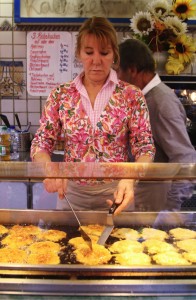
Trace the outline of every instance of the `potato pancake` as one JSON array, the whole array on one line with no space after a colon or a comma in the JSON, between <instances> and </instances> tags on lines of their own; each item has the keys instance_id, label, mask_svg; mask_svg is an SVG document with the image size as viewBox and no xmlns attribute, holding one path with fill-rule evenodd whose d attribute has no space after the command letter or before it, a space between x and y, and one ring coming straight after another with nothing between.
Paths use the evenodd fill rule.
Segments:
<instances>
[{"instance_id":1,"label":"potato pancake","mask_svg":"<svg viewBox=\"0 0 196 300\"><path fill-rule=\"evenodd\" d=\"M120 265L129 266L136 266L151 265L151 259L147 254L143 253L123 252L125 253L117 254L115 255L116 259L115 257L116 262L120 264Z\"/></svg>"},{"instance_id":2,"label":"potato pancake","mask_svg":"<svg viewBox=\"0 0 196 300\"><path fill-rule=\"evenodd\" d=\"M18 264L26 263L27 258L27 254L26 251L15 248L5 247L0 249L0 262L3 263L20 263Z\"/></svg>"},{"instance_id":3,"label":"potato pancake","mask_svg":"<svg viewBox=\"0 0 196 300\"><path fill-rule=\"evenodd\" d=\"M39 241L41 242L36 242L29 246L27 250L31 252L32 253L36 253L47 254L49 252L59 253L61 249L61 248L60 244L50 241Z\"/></svg>"},{"instance_id":4,"label":"potato pancake","mask_svg":"<svg viewBox=\"0 0 196 300\"><path fill-rule=\"evenodd\" d=\"M164 241L154 239L150 239L145 241L141 244L148 250L146 251L150 254L152 254L161 253L171 251L178 251L173 245L168 243Z\"/></svg>"},{"instance_id":5,"label":"potato pancake","mask_svg":"<svg viewBox=\"0 0 196 300\"><path fill-rule=\"evenodd\" d=\"M92 245L93 249L91 250L87 245L83 245L75 250L73 253L75 254L76 258L77 261L83 264L88 265L94 266L95 265L99 265L106 264L112 257L111 253L107 250L104 246L96 244L94 244Z\"/></svg>"},{"instance_id":6,"label":"potato pancake","mask_svg":"<svg viewBox=\"0 0 196 300\"><path fill-rule=\"evenodd\" d=\"M196 231L184 228L174 228L169 231L169 234L174 238L179 240L188 239L192 239L196 238Z\"/></svg>"},{"instance_id":7,"label":"potato pancake","mask_svg":"<svg viewBox=\"0 0 196 300\"><path fill-rule=\"evenodd\" d=\"M105 227L106 226L104 226L97 224L89 224L91 225L81 226L81 227L88 235L92 235L97 236L99 237L103 231Z\"/></svg>"},{"instance_id":8,"label":"potato pancake","mask_svg":"<svg viewBox=\"0 0 196 300\"><path fill-rule=\"evenodd\" d=\"M57 253L52 252L48 252L46 253L32 253L28 256L27 261L28 264L55 264L55 265L60 263L60 259Z\"/></svg>"},{"instance_id":9,"label":"potato pancake","mask_svg":"<svg viewBox=\"0 0 196 300\"><path fill-rule=\"evenodd\" d=\"M135 253L141 252L143 251L143 247L142 243L136 241L126 240L121 240L112 244L109 248L110 252L115 253L121 253L130 251L131 252L137 252Z\"/></svg>"},{"instance_id":10,"label":"potato pancake","mask_svg":"<svg viewBox=\"0 0 196 300\"><path fill-rule=\"evenodd\" d=\"M179 253L172 251L171 252L161 253L156 254L153 256L153 260L158 264L168 266L175 266L186 265L190 265L191 263L187 260Z\"/></svg>"},{"instance_id":11,"label":"potato pancake","mask_svg":"<svg viewBox=\"0 0 196 300\"><path fill-rule=\"evenodd\" d=\"M72 238L67 242L74 247L76 249L85 244L85 242L83 238L81 237L74 237L76 238Z\"/></svg>"},{"instance_id":12,"label":"potato pancake","mask_svg":"<svg viewBox=\"0 0 196 300\"><path fill-rule=\"evenodd\" d=\"M8 233L9 229L8 231L8 228L4 227L6 226L0 225L0 235L2 235Z\"/></svg>"},{"instance_id":13,"label":"potato pancake","mask_svg":"<svg viewBox=\"0 0 196 300\"><path fill-rule=\"evenodd\" d=\"M88 245L87 244L83 238L81 237L76 237L71 239L67 242L71 245L76 249L77 249L84 245ZM92 244L96 244L99 238L100 237L94 236L90 236L91 240L92 240Z\"/></svg>"},{"instance_id":14,"label":"potato pancake","mask_svg":"<svg viewBox=\"0 0 196 300\"><path fill-rule=\"evenodd\" d=\"M139 232L133 229L129 228L114 228L111 234L111 236L121 239L132 240L138 240L140 236L139 237Z\"/></svg>"},{"instance_id":15,"label":"potato pancake","mask_svg":"<svg viewBox=\"0 0 196 300\"><path fill-rule=\"evenodd\" d=\"M35 235L35 236L39 234L41 231L41 230L38 226L32 225L23 226L21 225L14 225L9 231L10 234L15 235Z\"/></svg>"},{"instance_id":16,"label":"potato pancake","mask_svg":"<svg viewBox=\"0 0 196 300\"><path fill-rule=\"evenodd\" d=\"M0 242L4 245L10 246L8 247L13 248L22 248L26 247L31 244L34 243L34 237L29 235L8 235Z\"/></svg>"},{"instance_id":17,"label":"potato pancake","mask_svg":"<svg viewBox=\"0 0 196 300\"><path fill-rule=\"evenodd\" d=\"M167 237L168 239L168 235L165 231L157 229L151 228L143 228L140 236L145 240L150 239L165 240Z\"/></svg>"},{"instance_id":18,"label":"potato pancake","mask_svg":"<svg viewBox=\"0 0 196 300\"><path fill-rule=\"evenodd\" d=\"M184 258L192 263L196 263L196 252L185 252L182 254Z\"/></svg>"},{"instance_id":19,"label":"potato pancake","mask_svg":"<svg viewBox=\"0 0 196 300\"><path fill-rule=\"evenodd\" d=\"M51 230L46 230L42 232L38 235L38 239L43 240L47 240L55 242L57 242L61 240L67 236L66 232L58 230L50 229Z\"/></svg>"},{"instance_id":20,"label":"potato pancake","mask_svg":"<svg viewBox=\"0 0 196 300\"><path fill-rule=\"evenodd\" d=\"M184 240L178 241L177 240L176 245L178 248L187 252L194 252L192 251L196 252L196 239L188 239Z\"/></svg>"}]
</instances>

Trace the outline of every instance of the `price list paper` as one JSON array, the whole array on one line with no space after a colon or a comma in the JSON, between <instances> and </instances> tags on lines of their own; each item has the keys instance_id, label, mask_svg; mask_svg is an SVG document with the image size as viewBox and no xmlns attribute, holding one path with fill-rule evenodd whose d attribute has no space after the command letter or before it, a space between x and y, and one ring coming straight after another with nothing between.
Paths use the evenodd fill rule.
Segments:
<instances>
[{"instance_id":1,"label":"price list paper","mask_svg":"<svg viewBox=\"0 0 196 300\"><path fill-rule=\"evenodd\" d=\"M53 88L60 84L71 80L71 72L72 50L72 37L70 32L48 31L41 32L39 31L32 31L27 34L27 89L29 94L33 96L47 96Z\"/></svg>"}]
</instances>

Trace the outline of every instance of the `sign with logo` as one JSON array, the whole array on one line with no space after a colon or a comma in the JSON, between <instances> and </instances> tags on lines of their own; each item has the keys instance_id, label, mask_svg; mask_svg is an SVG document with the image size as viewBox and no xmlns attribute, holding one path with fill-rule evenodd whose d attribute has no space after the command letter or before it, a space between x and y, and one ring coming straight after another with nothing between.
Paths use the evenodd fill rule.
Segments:
<instances>
[{"instance_id":1,"label":"sign with logo","mask_svg":"<svg viewBox=\"0 0 196 300\"><path fill-rule=\"evenodd\" d=\"M15 14L15 23L69 23L80 23L86 18L94 16L106 17L115 23L125 23L129 24L129 20L132 15L143 7L146 0L103 0L15 0L14 4Z\"/></svg>"}]
</instances>

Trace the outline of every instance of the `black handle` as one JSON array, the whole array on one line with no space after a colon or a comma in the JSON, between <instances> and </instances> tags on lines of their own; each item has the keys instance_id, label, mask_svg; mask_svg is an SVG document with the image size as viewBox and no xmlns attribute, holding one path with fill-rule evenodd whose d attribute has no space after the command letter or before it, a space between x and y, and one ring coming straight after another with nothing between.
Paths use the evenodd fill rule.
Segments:
<instances>
[{"instance_id":1,"label":"black handle","mask_svg":"<svg viewBox=\"0 0 196 300\"><path fill-rule=\"evenodd\" d=\"M0 116L4 123L8 128L10 128L10 124L8 119L6 115L0 114Z\"/></svg>"},{"instance_id":2,"label":"black handle","mask_svg":"<svg viewBox=\"0 0 196 300\"><path fill-rule=\"evenodd\" d=\"M17 113L15 113L15 117L17 122L17 124L20 130L22 129L21 126L19 118Z\"/></svg>"},{"instance_id":3,"label":"black handle","mask_svg":"<svg viewBox=\"0 0 196 300\"><path fill-rule=\"evenodd\" d=\"M109 210L109 214L113 214L117 208L120 204L118 204L114 202L113 203Z\"/></svg>"}]
</instances>

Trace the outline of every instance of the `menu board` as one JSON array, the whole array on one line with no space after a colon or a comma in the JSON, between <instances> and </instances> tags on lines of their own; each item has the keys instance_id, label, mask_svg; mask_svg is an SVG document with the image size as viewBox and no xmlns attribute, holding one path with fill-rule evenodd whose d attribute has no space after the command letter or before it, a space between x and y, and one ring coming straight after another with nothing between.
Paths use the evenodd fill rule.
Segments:
<instances>
[{"instance_id":1,"label":"menu board","mask_svg":"<svg viewBox=\"0 0 196 300\"><path fill-rule=\"evenodd\" d=\"M60 84L64 82L70 81L72 78L71 70L72 56L72 36L70 32L50 31L32 31L27 33L27 89L29 94L33 96L48 96L49 92L55 87Z\"/></svg>"}]
</instances>

